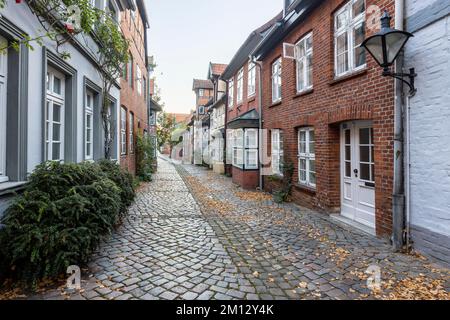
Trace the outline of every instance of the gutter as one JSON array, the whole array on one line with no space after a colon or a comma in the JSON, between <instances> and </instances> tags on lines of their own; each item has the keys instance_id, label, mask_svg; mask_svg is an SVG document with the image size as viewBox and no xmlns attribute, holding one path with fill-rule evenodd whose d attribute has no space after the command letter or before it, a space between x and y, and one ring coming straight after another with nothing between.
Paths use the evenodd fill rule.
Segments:
<instances>
[{"instance_id":1,"label":"gutter","mask_svg":"<svg viewBox=\"0 0 450 320\"><path fill-rule=\"evenodd\" d=\"M408 118L408 110L405 111L403 91L403 84L400 80L395 80L394 85L394 161L393 198L392 224L392 243L394 251L402 251L406 242L408 251L409 245L409 229L408 225L409 215L409 181L408 177L409 167L408 155L408 145L409 141L407 132L409 132L408 121L405 117ZM404 0L395 0L395 28L399 30L404 30ZM403 67L404 58L403 52L396 61L395 66L395 72L401 72Z\"/></svg>"},{"instance_id":2,"label":"gutter","mask_svg":"<svg viewBox=\"0 0 450 320\"><path fill-rule=\"evenodd\" d=\"M258 145L259 149L258 153L259 161L258 159L259 175L259 187L261 191L264 190L263 167L261 159L263 143L263 119L262 96L262 90L263 85L262 76L263 66L262 62L258 61L255 56L250 56L250 60L258 67L259 71L259 75L258 79L259 83L258 98L259 125Z\"/></svg>"}]
</instances>

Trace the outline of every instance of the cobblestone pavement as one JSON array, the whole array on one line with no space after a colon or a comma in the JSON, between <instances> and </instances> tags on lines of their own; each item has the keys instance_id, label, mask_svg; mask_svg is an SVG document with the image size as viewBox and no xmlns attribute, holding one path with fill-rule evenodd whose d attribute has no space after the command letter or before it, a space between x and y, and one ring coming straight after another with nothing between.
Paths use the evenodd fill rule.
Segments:
<instances>
[{"instance_id":1,"label":"cobblestone pavement","mask_svg":"<svg viewBox=\"0 0 450 320\"><path fill-rule=\"evenodd\" d=\"M243 191L232 184L231 179L217 175L203 168L189 165L174 165L160 158L158 172L154 177L154 181L141 190L127 220L113 236L101 246L89 267L88 277L84 275L81 292L70 295L56 291L39 296L38 299L189 299L345 299L430 298L434 297L449 298L449 271L437 268L423 258L392 253L388 244L382 240L335 224L325 215L291 204L273 204L270 196L264 193ZM367 268L373 264L381 268L382 290L373 292L367 288Z\"/></svg>"}]
</instances>

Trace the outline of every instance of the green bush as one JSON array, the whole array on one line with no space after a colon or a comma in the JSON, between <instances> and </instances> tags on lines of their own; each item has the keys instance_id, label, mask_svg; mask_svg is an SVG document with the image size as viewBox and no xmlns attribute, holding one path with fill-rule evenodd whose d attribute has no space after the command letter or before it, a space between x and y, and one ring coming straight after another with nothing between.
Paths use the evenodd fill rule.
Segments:
<instances>
[{"instance_id":1,"label":"green bush","mask_svg":"<svg viewBox=\"0 0 450 320\"><path fill-rule=\"evenodd\" d=\"M100 160L98 163L101 169L107 176L111 180L120 188L121 207L120 209L121 213L126 212L128 207L131 205L135 197L135 181L132 175L128 171L124 170L117 164L113 162L106 160Z\"/></svg>"},{"instance_id":2,"label":"green bush","mask_svg":"<svg viewBox=\"0 0 450 320\"><path fill-rule=\"evenodd\" d=\"M0 232L0 259L3 265L0 275L11 277L33 287L39 279L55 277L65 272L68 265L81 265L87 262L90 256L104 236L110 233L118 223L125 206L124 201L129 205L134 198L133 179L113 163L103 161L100 163L64 164L49 162L38 166L31 176L25 192L16 198L8 209L0 223L6 225Z\"/></svg>"},{"instance_id":3,"label":"green bush","mask_svg":"<svg viewBox=\"0 0 450 320\"><path fill-rule=\"evenodd\" d=\"M155 156L154 158L155 150L155 146L150 137L146 137L138 134L136 141L136 174L140 180L148 182L152 180L152 174L154 170Z\"/></svg>"}]
</instances>

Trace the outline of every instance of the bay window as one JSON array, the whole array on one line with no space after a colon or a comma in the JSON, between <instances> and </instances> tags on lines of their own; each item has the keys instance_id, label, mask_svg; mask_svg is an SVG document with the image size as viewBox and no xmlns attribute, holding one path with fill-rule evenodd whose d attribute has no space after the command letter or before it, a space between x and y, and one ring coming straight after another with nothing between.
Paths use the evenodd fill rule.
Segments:
<instances>
[{"instance_id":1,"label":"bay window","mask_svg":"<svg viewBox=\"0 0 450 320\"><path fill-rule=\"evenodd\" d=\"M316 188L316 178L315 155L315 133L313 128L301 128L298 132L298 163L299 183L306 186Z\"/></svg>"},{"instance_id":2,"label":"bay window","mask_svg":"<svg viewBox=\"0 0 450 320\"><path fill-rule=\"evenodd\" d=\"M297 43L298 51L298 59L296 63L297 83L297 93L311 89L313 85L312 64L313 51L312 42L312 32L302 39Z\"/></svg>"},{"instance_id":3,"label":"bay window","mask_svg":"<svg viewBox=\"0 0 450 320\"><path fill-rule=\"evenodd\" d=\"M45 111L46 115L45 130L45 161L62 161L64 158L64 116L65 86L65 76L50 67L48 68L47 79L46 107Z\"/></svg>"},{"instance_id":4,"label":"bay window","mask_svg":"<svg viewBox=\"0 0 450 320\"><path fill-rule=\"evenodd\" d=\"M334 37L335 57L335 76L339 77L360 69L364 68L366 64L365 50L360 47L365 38L365 0L350 0L347 4L336 13L334 17L334 27L335 33Z\"/></svg>"},{"instance_id":5,"label":"bay window","mask_svg":"<svg viewBox=\"0 0 450 320\"><path fill-rule=\"evenodd\" d=\"M281 90L282 80L281 76L282 68L281 62L282 63L281 57L280 56L272 65L272 77L271 75L272 83L272 102L277 102L281 100Z\"/></svg>"},{"instance_id":6,"label":"bay window","mask_svg":"<svg viewBox=\"0 0 450 320\"><path fill-rule=\"evenodd\" d=\"M283 131L281 130L276 129L271 131L271 148L272 166L272 170L273 174L279 175L283 175L283 171L282 168L284 160L284 150L283 135Z\"/></svg>"}]
</instances>

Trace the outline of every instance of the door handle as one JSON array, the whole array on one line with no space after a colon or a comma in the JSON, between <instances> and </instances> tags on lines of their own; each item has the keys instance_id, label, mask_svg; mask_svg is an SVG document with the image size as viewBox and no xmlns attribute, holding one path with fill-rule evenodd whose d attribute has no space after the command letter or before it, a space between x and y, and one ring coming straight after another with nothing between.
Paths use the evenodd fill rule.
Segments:
<instances>
[{"instance_id":1,"label":"door handle","mask_svg":"<svg viewBox=\"0 0 450 320\"><path fill-rule=\"evenodd\" d=\"M356 178L358 178L358 173L359 173L358 169L354 169L354 173Z\"/></svg>"}]
</instances>

